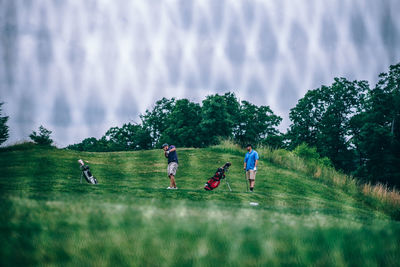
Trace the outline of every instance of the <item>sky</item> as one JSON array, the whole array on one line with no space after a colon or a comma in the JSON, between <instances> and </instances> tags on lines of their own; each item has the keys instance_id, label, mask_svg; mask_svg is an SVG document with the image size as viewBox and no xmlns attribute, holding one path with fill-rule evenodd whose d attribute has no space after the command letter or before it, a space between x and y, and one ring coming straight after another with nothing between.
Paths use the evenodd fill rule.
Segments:
<instances>
[{"instance_id":1,"label":"sky","mask_svg":"<svg viewBox=\"0 0 400 267\"><path fill-rule=\"evenodd\" d=\"M28 135L42 125L52 131L52 137L58 147L79 142L88 137L100 138L109 128L129 122L140 123L139 115L152 108L155 101L164 97L186 98L199 103L209 94L234 92L238 98L259 105L267 105L284 120L278 128L284 133L290 124L289 111L307 91L333 82L334 77L344 77L351 80L366 80L374 87L379 73L388 71L389 65L400 63L400 1L394 0L251 0L150 0L146 1L102 0L0 0L0 102L4 102L3 115L9 115L10 138L4 145L29 140Z\"/></svg>"}]
</instances>

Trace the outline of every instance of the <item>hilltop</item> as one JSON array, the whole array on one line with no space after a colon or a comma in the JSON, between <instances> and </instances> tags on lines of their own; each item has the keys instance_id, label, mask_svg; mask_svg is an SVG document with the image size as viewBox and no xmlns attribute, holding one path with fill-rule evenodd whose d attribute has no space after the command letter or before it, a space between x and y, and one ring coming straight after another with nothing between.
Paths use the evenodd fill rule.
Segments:
<instances>
[{"instance_id":1,"label":"hilltop","mask_svg":"<svg viewBox=\"0 0 400 267\"><path fill-rule=\"evenodd\" d=\"M167 190L166 161L161 150L126 152L91 153L40 147L32 144L24 144L0 150L1 225L0 240L3 246L0 255L6 265L104 265L245 265L278 265L285 264L308 265L396 265L399 261L400 222L396 221L396 205L370 196L355 181L328 168L306 162L286 151L258 150L261 158L256 182L255 193L247 193L242 166L244 151L233 145L225 143L221 145L202 149L178 148L180 164L177 175L178 190ZM229 192L224 182L215 191L205 192L202 186L225 161L233 162L227 177L234 192ZM96 186L80 182L79 158L87 160L99 182ZM250 206L249 202L257 202L259 206Z\"/></svg>"}]
</instances>

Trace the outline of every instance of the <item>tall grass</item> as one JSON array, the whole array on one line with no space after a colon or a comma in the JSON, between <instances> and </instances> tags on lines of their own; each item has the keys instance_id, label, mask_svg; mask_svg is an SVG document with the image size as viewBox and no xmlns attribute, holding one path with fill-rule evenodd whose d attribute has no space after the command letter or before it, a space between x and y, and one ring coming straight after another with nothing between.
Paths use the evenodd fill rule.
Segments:
<instances>
[{"instance_id":1,"label":"tall grass","mask_svg":"<svg viewBox=\"0 0 400 267\"><path fill-rule=\"evenodd\" d=\"M349 175L344 174L336 170L330 166L326 166L315 160L304 159L296 155L290 151L280 149L276 150L267 147L263 147L258 149L259 154L265 159L272 163L286 168L304 173L314 178L319 179L332 185L337 186L347 192L356 193L362 193L362 195L368 198L373 206L381 208L384 210L397 220L400 219L400 192L385 185L379 184L373 185L369 183L364 183Z\"/></svg>"},{"instance_id":2,"label":"tall grass","mask_svg":"<svg viewBox=\"0 0 400 267\"><path fill-rule=\"evenodd\" d=\"M400 203L400 194L398 190L389 188L387 185L380 184L372 185L369 183L362 185L362 189L365 194L373 195L377 198L381 199L383 201L391 203L394 205L399 205Z\"/></svg>"}]
</instances>

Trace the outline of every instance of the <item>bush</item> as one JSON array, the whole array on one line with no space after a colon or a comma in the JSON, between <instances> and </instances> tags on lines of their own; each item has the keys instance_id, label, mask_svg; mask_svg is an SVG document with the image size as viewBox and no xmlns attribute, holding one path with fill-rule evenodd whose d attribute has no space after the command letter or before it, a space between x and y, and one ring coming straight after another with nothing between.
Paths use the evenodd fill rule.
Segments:
<instances>
[{"instance_id":1,"label":"bush","mask_svg":"<svg viewBox=\"0 0 400 267\"><path fill-rule=\"evenodd\" d=\"M309 147L306 143L302 143L302 144L296 147L293 152L294 152L294 154L306 160L318 160L320 157L315 147Z\"/></svg>"},{"instance_id":2,"label":"bush","mask_svg":"<svg viewBox=\"0 0 400 267\"><path fill-rule=\"evenodd\" d=\"M325 166L328 167L333 167L332 161L327 157L325 157L321 158L315 147L310 147L305 143L300 144L302 145L297 146L293 152L294 154L303 159L309 162L313 162L319 165Z\"/></svg>"},{"instance_id":3,"label":"bush","mask_svg":"<svg viewBox=\"0 0 400 267\"><path fill-rule=\"evenodd\" d=\"M333 167L333 164L331 160L327 157L324 157L319 159L319 163L320 163L325 166L328 167Z\"/></svg>"},{"instance_id":4,"label":"bush","mask_svg":"<svg viewBox=\"0 0 400 267\"><path fill-rule=\"evenodd\" d=\"M53 141L50 137L52 131L48 130L41 125L39 128L39 132L37 134L35 131L30 135L29 136L33 142L34 141L36 144L41 145L45 145L50 146L53 142Z\"/></svg>"}]
</instances>

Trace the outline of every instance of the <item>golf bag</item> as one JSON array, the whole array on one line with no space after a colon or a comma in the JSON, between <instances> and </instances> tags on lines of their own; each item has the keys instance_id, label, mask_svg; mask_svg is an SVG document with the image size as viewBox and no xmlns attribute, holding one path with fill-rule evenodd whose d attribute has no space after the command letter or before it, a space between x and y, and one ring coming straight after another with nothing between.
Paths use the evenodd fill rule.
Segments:
<instances>
[{"instance_id":1,"label":"golf bag","mask_svg":"<svg viewBox=\"0 0 400 267\"><path fill-rule=\"evenodd\" d=\"M97 180L92 174L90 170L89 166L84 164L83 159L82 161L81 159L77 161L80 163L80 168L82 172L81 174L81 178L80 182L82 183L82 177L84 177L88 183L93 184L98 184Z\"/></svg>"},{"instance_id":2,"label":"golf bag","mask_svg":"<svg viewBox=\"0 0 400 267\"><path fill-rule=\"evenodd\" d=\"M204 188L205 190L210 191L218 187L219 186L222 179L225 179L225 172L227 172L229 167L231 166L231 163L227 162L225 165L217 169L217 170L213 177L211 177L205 185ZM227 184L231 192L231 189L228 182L226 181Z\"/></svg>"}]
</instances>

